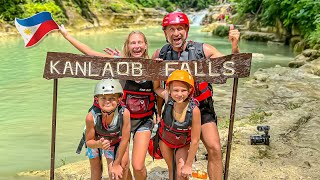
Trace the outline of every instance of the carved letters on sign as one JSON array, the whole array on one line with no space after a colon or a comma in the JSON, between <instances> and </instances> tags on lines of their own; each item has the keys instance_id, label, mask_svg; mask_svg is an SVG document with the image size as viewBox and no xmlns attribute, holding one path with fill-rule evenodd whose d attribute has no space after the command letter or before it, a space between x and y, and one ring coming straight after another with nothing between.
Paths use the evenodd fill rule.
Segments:
<instances>
[{"instance_id":1,"label":"carved letters on sign","mask_svg":"<svg viewBox=\"0 0 320 180\"><path fill-rule=\"evenodd\" d=\"M187 61L163 61L138 58L108 58L92 56L72 54L68 53L62 53L48 52L44 72L44 78L51 79L69 77L78 78L101 79L112 78L130 80L166 80L169 74L176 69L183 69L189 71L197 81L206 81L214 83L225 83L227 78L239 78L248 77L250 74L251 61L252 57L250 53L242 53L224 56L218 58Z\"/></svg>"}]
</instances>

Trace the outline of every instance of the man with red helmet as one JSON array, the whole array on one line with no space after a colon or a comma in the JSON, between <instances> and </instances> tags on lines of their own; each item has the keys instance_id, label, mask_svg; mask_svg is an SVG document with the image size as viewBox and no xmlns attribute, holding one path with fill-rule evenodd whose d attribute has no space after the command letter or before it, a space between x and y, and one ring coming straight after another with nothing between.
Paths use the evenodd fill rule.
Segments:
<instances>
[{"instance_id":1,"label":"man with red helmet","mask_svg":"<svg viewBox=\"0 0 320 180\"><path fill-rule=\"evenodd\" d=\"M190 26L188 18L183 12L171 12L164 17L162 24L163 30L168 44L164 45L161 49L156 50L151 58L155 59L159 58L165 60L188 60L214 58L224 56L216 48L208 44L200 43L191 41L187 41L188 34ZM201 139L207 150L208 154L208 163L207 168L209 179L219 179L221 180L223 172L222 167L222 158L220 140L217 125L217 118L214 110L212 96L212 86L206 82L197 82L195 86L195 99L199 99L199 108L201 112ZM240 34L238 30L233 29L233 26L230 26L229 37L232 47L232 53L239 53L238 43ZM158 115L160 113L163 102L163 100L158 99ZM160 81L155 81L153 86L160 86Z\"/></svg>"}]
</instances>

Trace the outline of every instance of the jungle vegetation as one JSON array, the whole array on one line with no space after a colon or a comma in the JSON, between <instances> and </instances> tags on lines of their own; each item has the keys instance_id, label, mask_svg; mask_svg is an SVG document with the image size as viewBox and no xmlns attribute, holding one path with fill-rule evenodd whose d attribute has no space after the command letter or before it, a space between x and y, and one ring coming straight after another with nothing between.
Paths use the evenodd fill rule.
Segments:
<instances>
[{"instance_id":1,"label":"jungle vegetation","mask_svg":"<svg viewBox=\"0 0 320 180\"><path fill-rule=\"evenodd\" d=\"M297 29L305 40L308 46L312 47L316 44L320 44L320 1L314 0L232 0L237 3L236 8L237 12L239 13L239 17L248 18L248 16L253 17L254 21L261 23L261 25L265 26L269 25L271 26L275 26L277 22L280 22L288 32L292 32L293 29Z\"/></svg>"},{"instance_id":2,"label":"jungle vegetation","mask_svg":"<svg viewBox=\"0 0 320 180\"><path fill-rule=\"evenodd\" d=\"M66 12L66 8L75 8L79 14L85 18L91 23L95 17L93 10L102 12L107 10L118 13L129 12L135 13L135 12L144 7L159 7L169 12L179 9L184 10L192 8L196 10L203 9L220 1L218 0L0 0L0 22L8 23L13 25L15 17L25 18L42 11L50 11L58 24L65 23L68 19ZM236 3L235 10L241 18L252 18L257 22L265 26L275 26L277 22L282 23L285 29L289 32L294 28L299 30L301 35L311 47L316 44L320 44L320 1L312 0L229 0Z\"/></svg>"}]
</instances>

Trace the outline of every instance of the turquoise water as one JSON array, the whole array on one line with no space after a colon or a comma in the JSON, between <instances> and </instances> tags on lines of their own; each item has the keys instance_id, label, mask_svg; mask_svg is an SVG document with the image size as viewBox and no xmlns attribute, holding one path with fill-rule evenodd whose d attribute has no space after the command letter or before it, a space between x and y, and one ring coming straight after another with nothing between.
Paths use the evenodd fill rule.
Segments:
<instances>
[{"instance_id":1,"label":"turquoise water","mask_svg":"<svg viewBox=\"0 0 320 180\"><path fill-rule=\"evenodd\" d=\"M80 53L61 36L57 33L47 36L38 46L28 49L24 48L23 40L20 37L2 41L0 43L0 52L1 56L0 67L0 178L9 179L13 179L17 172L32 170L42 170L50 168L51 132L52 99L53 87L53 80L47 80L43 78L43 72L44 64L47 52L61 52ZM74 152L77 146L84 126L86 113L92 102L92 95L94 86L96 81L92 80L67 78L63 79L59 79L58 88L58 103L57 126L56 151L56 167L61 166L64 162L69 163L85 159L84 153L78 155ZM261 68L272 67L276 64L285 66L294 57L288 47L276 46L269 46L264 43L250 42L240 41L241 52L248 52L261 53L265 55L265 59L253 58L252 71ZM131 30L116 30L115 32L90 34L75 35L76 38L96 50L101 51L106 47L116 47L120 50L127 35ZM199 27L192 27L189 36L191 40L205 42L213 45L224 54L228 54L232 51L230 44L226 38L213 37L208 33L201 33ZM149 42L149 54L151 55L155 49L161 47L165 42L163 33L160 28L139 29L146 34Z\"/></svg>"}]
</instances>

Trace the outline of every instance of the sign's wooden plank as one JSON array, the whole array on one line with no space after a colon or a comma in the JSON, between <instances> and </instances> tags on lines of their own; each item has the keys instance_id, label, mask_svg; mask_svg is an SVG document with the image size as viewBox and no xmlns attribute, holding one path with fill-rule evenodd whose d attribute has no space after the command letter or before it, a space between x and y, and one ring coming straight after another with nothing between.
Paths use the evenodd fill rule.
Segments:
<instances>
[{"instance_id":1,"label":"sign's wooden plank","mask_svg":"<svg viewBox=\"0 0 320 180\"><path fill-rule=\"evenodd\" d=\"M44 72L43 77L47 79L52 79L69 77L74 78L103 79L110 78L130 80L166 80L168 75L175 69L184 69L189 71L197 81L208 81L217 84L221 84L225 83L227 78L241 78L248 77L250 73L252 54L250 53L241 53L229 55L217 58L187 61L163 61L139 58L109 58L75 54L54 52L48 52Z\"/></svg>"}]
</instances>

